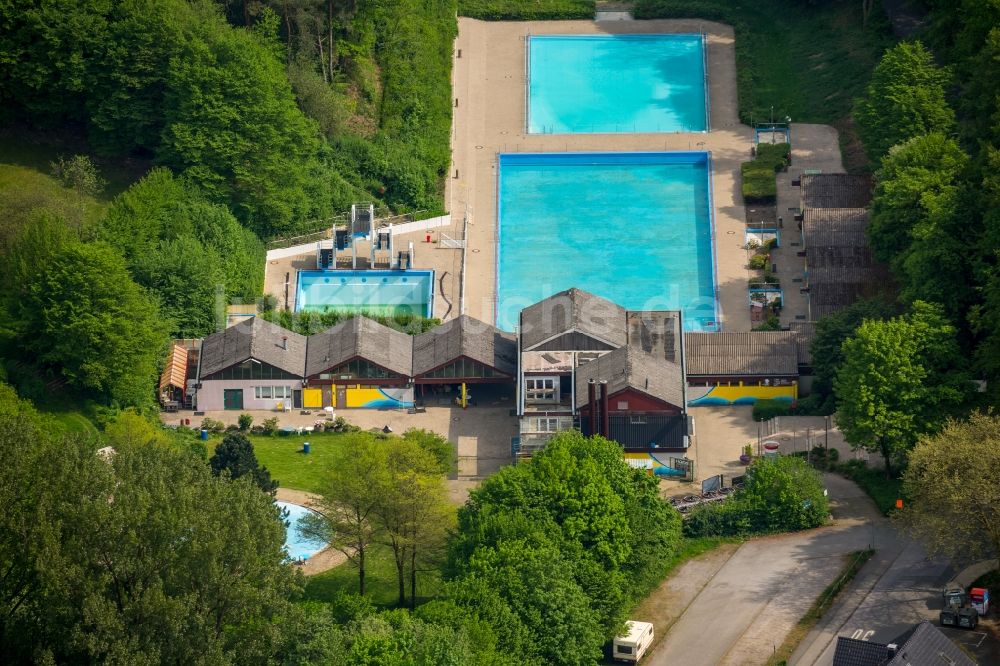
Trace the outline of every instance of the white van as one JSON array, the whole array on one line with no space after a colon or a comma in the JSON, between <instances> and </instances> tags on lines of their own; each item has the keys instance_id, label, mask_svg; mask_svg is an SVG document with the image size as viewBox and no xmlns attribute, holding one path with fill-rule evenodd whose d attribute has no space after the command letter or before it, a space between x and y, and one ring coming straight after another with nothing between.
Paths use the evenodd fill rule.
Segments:
<instances>
[{"instance_id":1,"label":"white van","mask_svg":"<svg viewBox=\"0 0 1000 666\"><path fill-rule=\"evenodd\" d=\"M627 633L616 637L613 642L613 659L617 661L638 662L643 656L652 644L654 633L652 624L647 622L633 621L627 621L626 626Z\"/></svg>"}]
</instances>

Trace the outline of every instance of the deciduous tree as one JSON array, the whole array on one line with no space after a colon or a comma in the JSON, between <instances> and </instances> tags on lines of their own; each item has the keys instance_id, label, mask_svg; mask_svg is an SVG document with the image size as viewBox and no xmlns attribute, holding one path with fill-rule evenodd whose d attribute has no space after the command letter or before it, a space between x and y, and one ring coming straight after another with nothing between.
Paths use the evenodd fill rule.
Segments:
<instances>
[{"instance_id":1,"label":"deciduous tree","mask_svg":"<svg viewBox=\"0 0 1000 666\"><path fill-rule=\"evenodd\" d=\"M860 101L854 114L862 141L870 158L877 163L892 147L913 137L934 132L947 133L955 128L955 115L945 98L945 89L950 81L950 71L936 65L930 52L919 41L902 42L886 51L875 68L864 99Z\"/></svg>"},{"instance_id":2,"label":"deciduous tree","mask_svg":"<svg viewBox=\"0 0 1000 666\"><path fill-rule=\"evenodd\" d=\"M14 313L13 332L17 346L42 366L77 390L91 393L99 399L125 406L142 406L152 403L157 366L166 348L166 330L155 305L144 290L133 282L120 255L107 245L70 243L60 248L42 264L22 287L19 306Z\"/></svg>"},{"instance_id":3,"label":"deciduous tree","mask_svg":"<svg viewBox=\"0 0 1000 666\"><path fill-rule=\"evenodd\" d=\"M909 465L903 476L905 492L909 500L899 518L935 552L964 559L988 557L1000 558L1000 418L993 414L973 413L966 421L949 421L939 434L922 437L909 455ZM996 564L1000 571L1000 559Z\"/></svg>"},{"instance_id":4,"label":"deciduous tree","mask_svg":"<svg viewBox=\"0 0 1000 666\"><path fill-rule=\"evenodd\" d=\"M916 302L910 314L883 321L868 320L862 323L853 336L844 342L842 352L844 359L836 377L837 422L851 445L881 454L885 461L887 474L891 474L893 467L913 445L920 434L934 430L947 413L961 403L968 391L968 381L958 369L962 366L953 326L942 317L938 306Z\"/></svg>"},{"instance_id":5,"label":"deciduous tree","mask_svg":"<svg viewBox=\"0 0 1000 666\"><path fill-rule=\"evenodd\" d=\"M329 470L324 487L316 504L318 512L300 519L300 531L309 537L326 542L345 555L358 570L360 595L366 592L367 555L381 535L376 512L384 497L383 493L388 484L387 478L390 462L385 448L368 433L353 433L344 437L341 445L346 449L342 462Z\"/></svg>"},{"instance_id":6,"label":"deciduous tree","mask_svg":"<svg viewBox=\"0 0 1000 666\"><path fill-rule=\"evenodd\" d=\"M114 455L106 459L95 455L99 443L76 438L55 438L44 420L0 385L0 506L0 566L5 574L0 580L0 661L20 664L40 659L55 663L259 663L272 653L277 640L270 628L289 610L288 598L300 587L298 574L284 562L284 531L273 501L246 481L228 482L214 478L204 461L169 447L135 444L119 437Z\"/></svg>"}]
</instances>

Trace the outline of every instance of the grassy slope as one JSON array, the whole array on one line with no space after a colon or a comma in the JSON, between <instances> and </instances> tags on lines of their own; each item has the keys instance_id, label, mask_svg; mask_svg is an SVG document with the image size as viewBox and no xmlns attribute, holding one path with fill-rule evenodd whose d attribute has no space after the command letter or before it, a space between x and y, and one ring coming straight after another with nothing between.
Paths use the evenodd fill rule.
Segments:
<instances>
[{"instance_id":1,"label":"grassy slope","mask_svg":"<svg viewBox=\"0 0 1000 666\"><path fill-rule=\"evenodd\" d=\"M892 41L887 20L880 11L874 11L866 27L862 26L860 3L823 1L815 4L790 0L764 0L754 3L725 0L639 0L634 4L637 18L696 17L728 23L735 26L741 119L745 122L770 120L772 111L775 121L790 116L796 122L834 124L841 132L847 167L856 169L864 167L864 158L855 142L850 117L854 100L861 95L882 52Z\"/></svg>"},{"instance_id":2,"label":"grassy slope","mask_svg":"<svg viewBox=\"0 0 1000 666\"><path fill-rule=\"evenodd\" d=\"M902 481L897 478L887 478L884 470L857 464L842 464L837 466L836 471L853 481L869 495L881 512L888 515L895 510L896 499L905 499L903 494Z\"/></svg>"}]
</instances>

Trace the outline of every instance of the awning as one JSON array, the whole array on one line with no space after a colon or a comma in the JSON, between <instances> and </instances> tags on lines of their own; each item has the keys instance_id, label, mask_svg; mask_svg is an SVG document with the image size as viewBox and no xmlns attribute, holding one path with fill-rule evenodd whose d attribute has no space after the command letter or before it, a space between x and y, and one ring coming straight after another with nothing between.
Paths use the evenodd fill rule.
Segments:
<instances>
[{"instance_id":1,"label":"awning","mask_svg":"<svg viewBox=\"0 0 1000 666\"><path fill-rule=\"evenodd\" d=\"M188 350L178 345L173 345L165 367L161 376L159 386L161 392L170 387L179 388L183 390L185 388L188 362Z\"/></svg>"}]
</instances>

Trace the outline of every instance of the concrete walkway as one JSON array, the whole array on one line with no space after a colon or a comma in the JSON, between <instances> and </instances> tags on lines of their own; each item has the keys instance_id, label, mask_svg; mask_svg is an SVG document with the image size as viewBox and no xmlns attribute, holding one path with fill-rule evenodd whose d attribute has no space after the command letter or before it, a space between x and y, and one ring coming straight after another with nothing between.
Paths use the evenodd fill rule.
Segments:
<instances>
[{"instance_id":1,"label":"concrete walkway","mask_svg":"<svg viewBox=\"0 0 1000 666\"><path fill-rule=\"evenodd\" d=\"M817 170L826 173L844 173L837 132L834 128L824 125L793 123L791 128L792 144L792 163L786 172L777 173L777 216L782 219L781 246L772 251L771 261L775 264L783 292L784 300L780 320L782 326L786 327L794 321L805 321L809 319L808 297L800 291L805 286L805 257L798 254L804 250L801 232L794 219L801 202L800 188L791 186L792 180L797 180L805 170Z\"/></svg>"}]
</instances>

